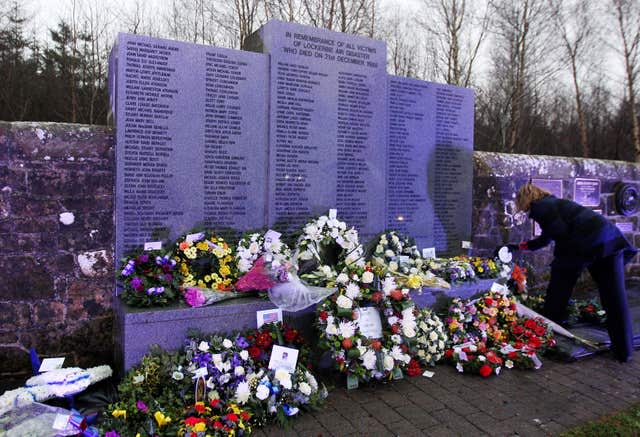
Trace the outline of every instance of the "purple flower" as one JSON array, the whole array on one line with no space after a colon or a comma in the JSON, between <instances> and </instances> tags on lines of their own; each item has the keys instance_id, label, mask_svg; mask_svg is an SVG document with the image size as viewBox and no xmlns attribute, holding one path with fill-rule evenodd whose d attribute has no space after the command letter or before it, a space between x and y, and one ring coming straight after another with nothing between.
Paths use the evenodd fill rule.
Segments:
<instances>
[{"instance_id":1,"label":"purple flower","mask_svg":"<svg viewBox=\"0 0 640 437\"><path fill-rule=\"evenodd\" d=\"M144 288L143 284L143 280L138 277L134 277L131 282L131 286L134 290L138 291L142 291Z\"/></svg>"},{"instance_id":2,"label":"purple flower","mask_svg":"<svg viewBox=\"0 0 640 437\"><path fill-rule=\"evenodd\" d=\"M164 293L164 287L152 287L147 290L147 294L150 295L159 295L163 293Z\"/></svg>"},{"instance_id":3,"label":"purple flower","mask_svg":"<svg viewBox=\"0 0 640 437\"><path fill-rule=\"evenodd\" d=\"M148 254L142 254L136 258L136 263L138 264L142 264L148 262L149 257Z\"/></svg>"},{"instance_id":4,"label":"purple flower","mask_svg":"<svg viewBox=\"0 0 640 437\"><path fill-rule=\"evenodd\" d=\"M239 336L236 340L236 344L239 348L244 349L246 349L249 345L249 344L245 338L241 336Z\"/></svg>"},{"instance_id":5,"label":"purple flower","mask_svg":"<svg viewBox=\"0 0 640 437\"><path fill-rule=\"evenodd\" d=\"M193 362L197 363L199 368L200 367L205 367L211 361L212 357L211 353L203 353L205 354L200 354L196 355L193 359Z\"/></svg>"},{"instance_id":6,"label":"purple flower","mask_svg":"<svg viewBox=\"0 0 640 437\"><path fill-rule=\"evenodd\" d=\"M138 410L144 413L148 413L149 410L148 407L143 401L139 400L136 402L136 406Z\"/></svg>"},{"instance_id":7,"label":"purple flower","mask_svg":"<svg viewBox=\"0 0 640 437\"><path fill-rule=\"evenodd\" d=\"M205 302L205 298L203 294L199 290L195 288L188 288L185 294L185 299L188 304L193 307L197 307L202 306Z\"/></svg>"},{"instance_id":8,"label":"purple flower","mask_svg":"<svg viewBox=\"0 0 640 437\"><path fill-rule=\"evenodd\" d=\"M123 276L128 276L134 272L135 268L135 263L133 260L129 260L127 264L123 269L121 273L122 275Z\"/></svg>"},{"instance_id":9,"label":"purple flower","mask_svg":"<svg viewBox=\"0 0 640 437\"><path fill-rule=\"evenodd\" d=\"M173 281L173 275L171 274L165 274L164 276L164 280L169 283Z\"/></svg>"},{"instance_id":10,"label":"purple flower","mask_svg":"<svg viewBox=\"0 0 640 437\"><path fill-rule=\"evenodd\" d=\"M117 431L113 430L111 431L106 432L105 437L121 437L120 434L117 433Z\"/></svg>"}]
</instances>

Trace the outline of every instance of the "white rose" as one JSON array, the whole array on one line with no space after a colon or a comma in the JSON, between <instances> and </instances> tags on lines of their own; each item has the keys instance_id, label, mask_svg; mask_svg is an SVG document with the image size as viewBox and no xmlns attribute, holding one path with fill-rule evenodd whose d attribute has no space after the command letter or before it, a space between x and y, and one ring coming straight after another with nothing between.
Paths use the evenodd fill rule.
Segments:
<instances>
[{"instance_id":1,"label":"white rose","mask_svg":"<svg viewBox=\"0 0 640 437\"><path fill-rule=\"evenodd\" d=\"M509 360L506 360L505 363L505 367L509 369L513 368L514 366L514 365L513 361Z\"/></svg>"},{"instance_id":2,"label":"white rose","mask_svg":"<svg viewBox=\"0 0 640 437\"><path fill-rule=\"evenodd\" d=\"M332 276L333 273L331 267L326 265L323 265L321 268L322 273L326 276L328 277Z\"/></svg>"},{"instance_id":3,"label":"white rose","mask_svg":"<svg viewBox=\"0 0 640 437\"><path fill-rule=\"evenodd\" d=\"M222 355L220 354L212 354L212 361L215 363L213 364L222 363Z\"/></svg>"},{"instance_id":4,"label":"white rose","mask_svg":"<svg viewBox=\"0 0 640 437\"><path fill-rule=\"evenodd\" d=\"M291 375L290 374L287 370L283 369L277 369L275 373L275 379L277 379L282 387L286 389L291 389L292 387Z\"/></svg>"},{"instance_id":5,"label":"white rose","mask_svg":"<svg viewBox=\"0 0 640 437\"><path fill-rule=\"evenodd\" d=\"M301 382L298 387L299 391L306 396L309 396L311 393L311 386L305 382Z\"/></svg>"},{"instance_id":6,"label":"white rose","mask_svg":"<svg viewBox=\"0 0 640 437\"><path fill-rule=\"evenodd\" d=\"M236 376L241 376L245 374L245 369L241 366L237 366L239 367L235 367L234 372Z\"/></svg>"},{"instance_id":7,"label":"white rose","mask_svg":"<svg viewBox=\"0 0 640 437\"><path fill-rule=\"evenodd\" d=\"M384 368L387 371L391 371L394 367L395 363L393 357L389 355L386 355L384 358L383 362Z\"/></svg>"},{"instance_id":8,"label":"white rose","mask_svg":"<svg viewBox=\"0 0 640 437\"><path fill-rule=\"evenodd\" d=\"M174 371L172 374L172 378L177 381L179 381L183 379L184 378L184 374L183 373L178 371Z\"/></svg>"},{"instance_id":9,"label":"white rose","mask_svg":"<svg viewBox=\"0 0 640 437\"><path fill-rule=\"evenodd\" d=\"M249 384L245 381L240 383L239 383L237 387L235 397L236 401L240 404L243 404L247 402L249 398L251 393L250 392Z\"/></svg>"},{"instance_id":10,"label":"white rose","mask_svg":"<svg viewBox=\"0 0 640 437\"><path fill-rule=\"evenodd\" d=\"M393 334L391 337L392 341L396 344L401 344L402 342L402 338L401 336L397 334Z\"/></svg>"},{"instance_id":11,"label":"white rose","mask_svg":"<svg viewBox=\"0 0 640 437\"><path fill-rule=\"evenodd\" d=\"M384 251L384 247L381 245L377 245L375 252L378 253L380 253Z\"/></svg>"},{"instance_id":12,"label":"white rose","mask_svg":"<svg viewBox=\"0 0 640 437\"><path fill-rule=\"evenodd\" d=\"M362 276L362 282L366 284L372 283L374 279L374 277L373 273L369 271L365 271Z\"/></svg>"},{"instance_id":13,"label":"white rose","mask_svg":"<svg viewBox=\"0 0 640 437\"><path fill-rule=\"evenodd\" d=\"M340 334L343 338L348 338L352 337L355 333L356 328L356 324L354 322L348 321L350 322L340 322L339 328Z\"/></svg>"},{"instance_id":14,"label":"white rose","mask_svg":"<svg viewBox=\"0 0 640 437\"><path fill-rule=\"evenodd\" d=\"M336 301L336 304L341 308L347 309L351 309L353 304L352 300L346 296L344 295L339 295Z\"/></svg>"},{"instance_id":15,"label":"white rose","mask_svg":"<svg viewBox=\"0 0 640 437\"><path fill-rule=\"evenodd\" d=\"M241 359L245 361L248 359L249 355L247 350L242 350L239 355L240 355Z\"/></svg>"},{"instance_id":16,"label":"white rose","mask_svg":"<svg viewBox=\"0 0 640 437\"><path fill-rule=\"evenodd\" d=\"M264 384L260 384L257 388L256 393L256 397L260 400L265 400L270 395L270 391L268 387Z\"/></svg>"},{"instance_id":17,"label":"white rose","mask_svg":"<svg viewBox=\"0 0 640 437\"><path fill-rule=\"evenodd\" d=\"M249 261L250 260L242 259L238 261L238 269L242 272L247 272L251 269L252 265L253 264Z\"/></svg>"},{"instance_id":18,"label":"white rose","mask_svg":"<svg viewBox=\"0 0 640 437\"><path fill-rule=\"evenodd\" d=\"M388 249L384 253L386 257L394 257L395 255L395 254L392 250Z\"/></svg>"},{"instance_id":19,"label":"white rose","mask_svg":"<svg viewBox=\"0 0 640 437\"><path fill-rule=\"evenodd\" d=\"M249 252L252 254L257 254L260 248L257 242L252 242L249 247Z\"/></svg>"},{"instance_id":20,"label":"white rose","mask_svg":"<svg viewBox=\"0 0 640 437\"><path fill-rule=\"evenodd\" d=\"M429 339L432 341L436 341L438 338L438 336L436 332L435 331L431 331L429 335Z\"/></svg>"},{"instance_id":21,"label":"white rose","mask_svg":"<svg viewBox=\"0 0 640 437\"><path fill-rule=\"evenodd\" d=\"M335 281L342 284L346 284L348 281L349 280L348 275L347 275L344 273L340 273Z\"/></svg>"}]
</instances>

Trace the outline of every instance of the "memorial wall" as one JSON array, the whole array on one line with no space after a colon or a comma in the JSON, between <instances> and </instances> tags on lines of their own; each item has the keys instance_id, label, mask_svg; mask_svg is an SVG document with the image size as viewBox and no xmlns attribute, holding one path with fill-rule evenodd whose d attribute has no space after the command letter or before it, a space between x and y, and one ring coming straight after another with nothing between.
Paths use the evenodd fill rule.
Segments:
<instances>
[{"instance_id":1,"label":"memorial wall","mask_svg":"<svg viewBox=\"0 0 640 437\"><path fill-rule=\"evenodd\" d=\"M267 57L258 54L134 35L120 34L111 56L112 96L117 136L116 157L116 255L149 241L176 236L196 226L218 229L227 228L251 229L264 226L266 217L267 137Z\"/></svg>"},{"instance_id":2,"label":"memorial wall","mask_svg":"<svg viewBox=\"0 0 640 437\"><path fill-rule=\"evenodd\" d=\"M177 235L200 225L215 230L233 229L240 231L268 226L292 232L314 216L336 207L340 218L358 229L364 240L385 229L395 229L415 237L421 247L435 247L439 253L459 253L461 240L470 240L473 131L473 90L386 75L386 46L385 42L274 20L249 37L245 45L260 54L120 33L111 55L110 72L112 106L117 130L116 213L116 257L147 242Z\"/></svg>"}]
</instances>

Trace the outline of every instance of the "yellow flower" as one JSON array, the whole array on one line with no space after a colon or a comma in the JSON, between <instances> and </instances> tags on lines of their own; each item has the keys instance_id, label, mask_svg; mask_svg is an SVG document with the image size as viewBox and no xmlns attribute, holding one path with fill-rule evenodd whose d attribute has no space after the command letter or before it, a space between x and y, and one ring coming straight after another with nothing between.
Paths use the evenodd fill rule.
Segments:
<instances>
[{"instance_id":1,"label":"yellow flower","mask_svg":"<svg viewBox=\"0 0 640 437\"><path fill-rule=\"evenodd\" d=\"M208 245L205 241L201 241L196 244L196 248L203 251L208 251L209 246Z\"/></svg>"},{"instance_id":2,"label":"yellow flower","mask_svg":"<svg viewBox=\"0 0 640 437\"><path fill-rule=\"evenodd\" d=\"M478 268L477 268L479 273L483 273L484 271L484 269L482 267L478 266Z\"/></svg>"},{"instance_id":3,"label":"yellow flower","mask_svg":"<svg viewBox=\"0 0 640 437\"><path fill-rule=\"evenodd\" d=\"M195 259L197 256L197 250L195 247L191 247L183 251L185 255L185 256L190 259Z\"/></svg>"},{"instance_id":4,"label":"yellow flower","mask_svg":"<svg viewBox=\"0 0 640 437\"><path fill-rule=\"evenodd\" d=\"M453 331L457 329L458 325L457 321L455 320L453 320L449 325L449 330Z\"/></svg>"},{"instance_id":5,"label":"yellow flower","mask_svg":"<svg viewBox=\"0 0 640 437\"><path fill-rule=\"evenodd\" d=\"M166 425L171 422L171 418L170 418L159 411L157 411L154 415L159 427L165 426Z\"/></svg>"},{"instance_id":6,"label":"yellow flower","mask_svg":"<svg viewBox=\"0 0 640 437\"><path fill-rule=\"evenodd\" d=\"M204 280L206 282L210 282L211 280L211 276L209 275L205 275Z\"/></svg>"},{"instance_id":7,"label":"yellow flower","mask_svg":"<svg viewBox=\"0 0 640 437\"><path fill-rule=\"evenodd\" d=\"M115 410L112 412L112 416L116 418L122 417L123 418L126 420L127 412L126 410Z\"/></svg>"},{"instance_id":8,"label":"yellow flower","mask_svg":"<svg viewBox=\"0 0 640 437\"><path fill-rule=\"evenodd\" d=\"M229 267L225 265L220 268L220 273L223 277L227 276L231 274L231 271Z\"/></svg>"},{"instance_id":9,"label":"yellow flower","mask_svg":"<svg viewBox=\"0 0 640 437\"><path fill-rule=\"evenodd\" d=\"M138 433L137 432L136 437L141 437L140 433Z\"/></svg>"},{"instance_id":10,"label":"yellow flower","mask_svg":"<svg viewBox=\"0 0 640 437\"><path fill-rule=\"evenodd\" d=\"M411 275L407 281L406 286L412 289L417 289L421 287L423 283L421 277L418 275Z\"/></svg>"},{"instance_id":11,"label":"yellow flower","mask_svg":"<svg viewBox=\"0 0 640 437\"><path fill-rule=\"evenodd\" d=\"M217 258L221 258L225 255L223 250L219 247L214 247L212 252Z\"/></svg>"},{"instance_id":12,"label":"yellow flower","mask_svg":"<svg viewBox=\"0 0 640 437\"><path fill-rule=\"evenodd\" d=\"M192 431L197 433L198 432L202 432L206 431L206 423L202 422L198 422L200 423L196 423L195 426L192 427Z\"/></svg>"}]
</instances>

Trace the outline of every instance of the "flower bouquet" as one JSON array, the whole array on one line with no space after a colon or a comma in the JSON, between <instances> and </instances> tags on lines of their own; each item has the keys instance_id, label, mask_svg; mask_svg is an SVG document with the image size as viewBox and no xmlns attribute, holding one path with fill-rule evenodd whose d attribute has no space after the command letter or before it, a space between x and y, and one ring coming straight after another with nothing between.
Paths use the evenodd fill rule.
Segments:
<instances>
[{"instance_id":1,"label":"flower bouquet","mask_svg":"<svg viewBox=\"0 0 640 437\"><path fill-rule=\"evenodd\" d=\"M142 307L166 305L177 300L179 287L181 278L176 268L176 261L172 259L171 254L161 251L154 250L145 252L137 251L122 259L122 267L118 279L123 283L123 291L120 296L123 301L132 306Z\"/></svg>"}]
</instances>

